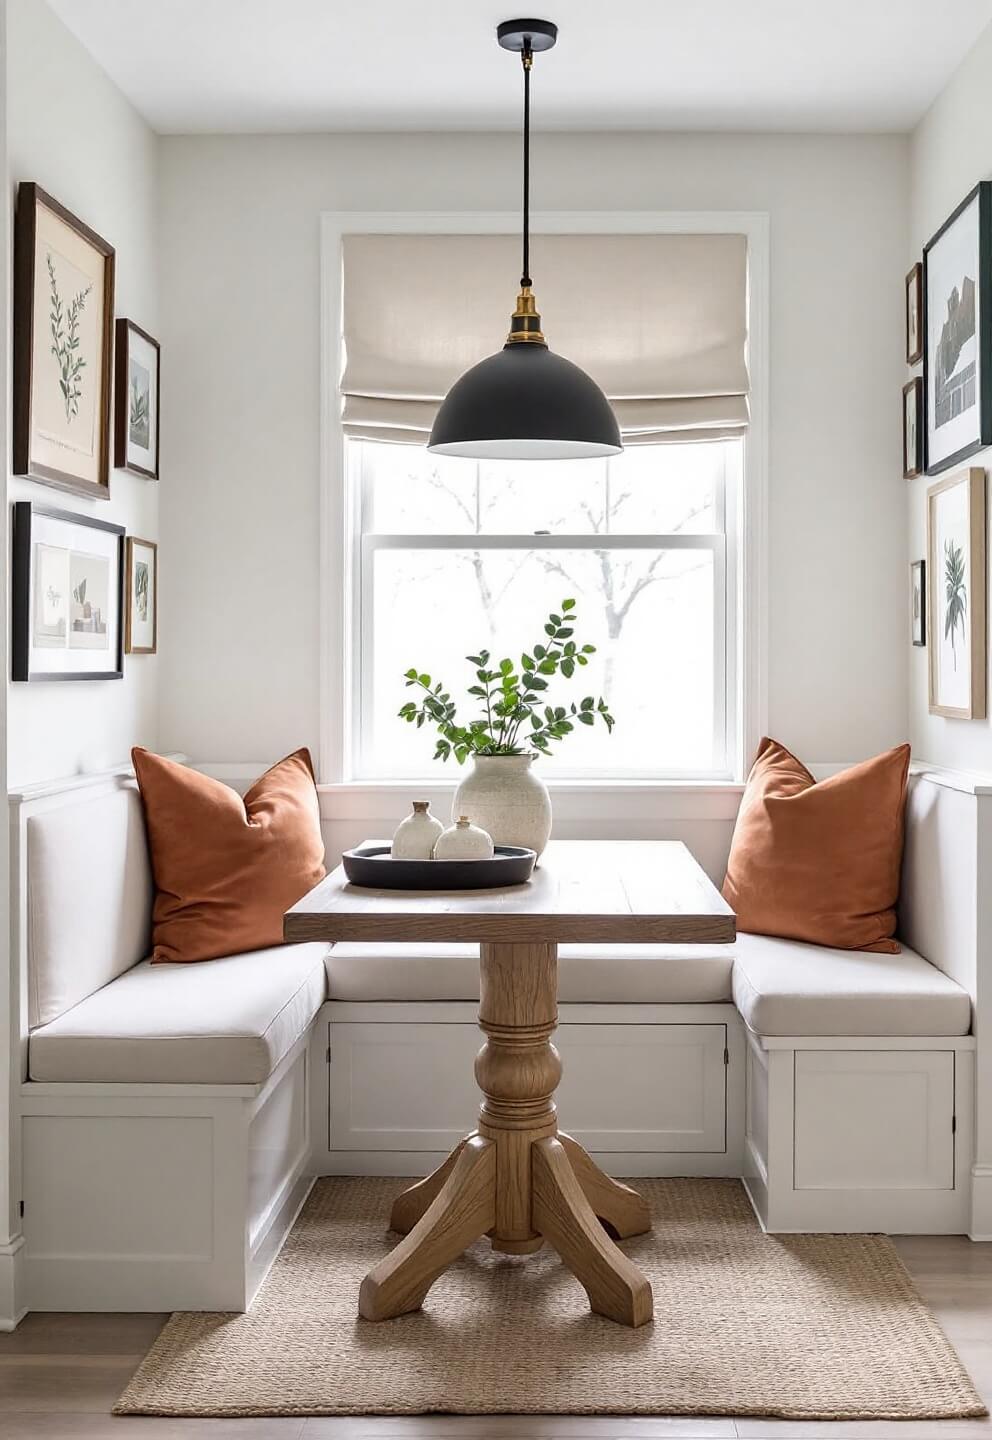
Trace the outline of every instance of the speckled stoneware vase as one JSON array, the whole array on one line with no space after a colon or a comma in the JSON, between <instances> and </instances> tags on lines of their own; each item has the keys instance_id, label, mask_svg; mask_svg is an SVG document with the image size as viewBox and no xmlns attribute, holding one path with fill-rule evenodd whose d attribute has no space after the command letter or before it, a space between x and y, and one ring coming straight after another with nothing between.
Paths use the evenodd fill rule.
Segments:
<instances>
[{"instance_id":1,"label":"speckled stoneware vase","mask_svg":"<svg viewBox=\"0 0 992 1440\"><path fill-rule=\"evenodd\" d=\"M542 779L532 771L532 756L475 756L472 770L460 783L455 793L452 808L453 819L466 814L492 837L493 843L531 848L540 856L548 841L552 824L552 809L548 790Z\"/></svg>"},{"instance_id":2,"label":"speckled stoneware vase","mask_svg":"<svg viewBox=\"0 0 992 1440\"><path fill-rule=\"evenodd\" d=\"M401 822L392 839L391 854L396 859L432 859L434 847L444 828L442 823L430 814L428 801L413 801L413 812Z\"/></svg>"},{"instance_id":3,"label":"speckled stoneware vase","mask_svg":"<svg viewBox=\"0 0 992 1440\"><path fill-rule=\"evenodd\" d=\"M461 815L454 825L444 830L437 840L434 851L434 858L438 860L457 860L492 859L494 851L493 841L486 831L471 823L468 816Z\"/></svg>"}]
</instances>

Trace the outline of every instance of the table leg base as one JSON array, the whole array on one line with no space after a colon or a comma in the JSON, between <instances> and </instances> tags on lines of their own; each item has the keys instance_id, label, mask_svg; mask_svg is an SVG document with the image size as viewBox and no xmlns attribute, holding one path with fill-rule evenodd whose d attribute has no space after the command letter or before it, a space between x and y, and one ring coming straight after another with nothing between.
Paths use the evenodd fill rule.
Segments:
<instances>
[{"instance_id":1,"label":"table leg base","mask_svg":"<svg viewBox=\"0 0 992 1440\"><path fill-rule=\"evenodd\" d=\"M649 1208L637 1192L607 1177L578 1142L565 1134L535 1139L531 1144L529 1203L534 1237L502 1239L496 1232L497 1143L478 1134L467 1136L436 1171L401 1194L393 1204L390 1225L407 1237L369 1273L360 1289L360 1314L371 1321L391 1318L419 1308L434 1281L467 1246L488 1233L494 1250L511 1254L532 1254L548 1241L586 1290L592 1311L635 1328L653 1319L653 1301L649 1281L612 1241L604 1225L623 1239L650 1230Z\"/></svg>"}]
</instances>

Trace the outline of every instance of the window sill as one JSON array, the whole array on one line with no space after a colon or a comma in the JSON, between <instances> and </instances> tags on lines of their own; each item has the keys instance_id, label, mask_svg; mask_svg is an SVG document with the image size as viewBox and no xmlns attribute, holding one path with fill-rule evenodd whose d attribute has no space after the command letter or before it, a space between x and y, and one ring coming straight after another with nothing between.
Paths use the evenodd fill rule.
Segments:
<instances>
[{"instance_id":1,"label":"window sill","mask_svg":"<svg viewBox=\"0 0 992 1440\"><path fill-rule=\"evenodd\" d=\"M734 820L744 785L730 780L561 779L548 782L557 823L596 821L630 826L631 839L641 823L669 820ZM451 779L408 780L366 780L318 785L322 818L328 820L354 820L396 822L408 811L413 798L429 800L441 819L447 815L458 780Z\"/></svg>"}]
</instances>

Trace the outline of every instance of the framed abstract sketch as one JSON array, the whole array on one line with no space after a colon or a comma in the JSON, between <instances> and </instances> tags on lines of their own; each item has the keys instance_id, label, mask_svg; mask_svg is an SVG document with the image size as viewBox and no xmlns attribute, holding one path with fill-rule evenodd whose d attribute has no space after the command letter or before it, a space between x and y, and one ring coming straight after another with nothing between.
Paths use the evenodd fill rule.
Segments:
<instances>
[{"instance_id":1,"label":"framed abstract sketch","mask_svg":"<svg viewBox=\"0 0 992 1440\"><path fill-rule=\"evenodd\" d=\"M157 650L157 544L128 535L126 543L125 586L125 654L154 654Z\"/></svg>"},{"instance_id":2,"label":"framed abstract sketch","mask_svg":"<svg viewBox=\"0 0 992 1440\"><path fill-rule=\"evenodd\" d=\"M18 188L14 243L13 419L13 472L89 497L108 498L115 257L114 248L37 185L23 182Z\"/></svg>"},{"instance_id":3,"label":"framed abstract sketch","mask_svg":"<svg viewBox=\"0 0 992 1440\"><path fill-rule=\"evenodd\" d=\"M116 324L115 399L115 466L150 479L159 479L159 457L160 347L158 342L131 320L122 318Z\"/></svg>"},{"instance_id":4,"label":"framed abstract sketch","mask_svg":"<svg viewBox=\"0 0 992 1440\"><path fill-rule=\"evenodd\" d=\"M124 529L83 514L48 509L25 501L13 505L12 605L12 680L19 681L101 680L123 678L123 629L122 616Z\"/></svg>"},{"instance_id":5,"label":"framed abstract sketch","mask_svg":"<svg viewBox=\"0 0 992 1440\"><path fill-rule=\"evenodd\" d=\"M903 387L903 476L907 479L915 478L922 473L923 438L921 419L923 384L920 378L916 377Z\"/></svg>"},{"instance_id":6,"label":"framed abstract sketch","mask_svg":"<svg viewBox=\"0 0 992 1440\"><path fill-rule=\"evenodd\" d=\"M992 442L992 182L982 182L969 194L924 248L924 323L925 459L927 473L941 473Z\"/></svg>"},{"instance_id":7,"label":"framed abstract sketch","mask_svg":"<svg viewBox=\"0 0 992 1440\"><path fill-rule=\"evenodd\" d=\"M912 645L923 648L926 644L926 626L927 610L926 587L926 562L922 559L911 563L911 629Z\"/></svg>"},{"instance_id":8,"label":"framed abstract sketch","mask_svg":"<svg viewBox=\"0 0 992 1440\"><path fill-rule=\"evenodd\" d=\"M918 261L907 274L905 284L905 353L906 363L911 365L919 362L923 354L923 305L922 266Z\"/></svg>"},{"instance_id":9,"label":"framed abstract sketch","mask_svg":"<svg viewBox=\"0 0 992 1440\"><path fill-rule=\"evenodd\" d=\"M972 467L948 477L927 490L927 549L929 657L929 710L934 714L958 718L985 718L986 711L986 489L985 470Z\"/></svg>"}]
</instances>

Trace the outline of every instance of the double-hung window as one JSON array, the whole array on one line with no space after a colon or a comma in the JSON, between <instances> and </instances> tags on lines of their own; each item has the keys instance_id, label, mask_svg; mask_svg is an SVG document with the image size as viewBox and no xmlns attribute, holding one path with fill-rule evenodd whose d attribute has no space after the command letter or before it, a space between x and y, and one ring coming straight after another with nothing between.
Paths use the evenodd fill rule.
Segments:
<instances>
[{"instance_id":1,"label":"double-hung window","mask_svg":"<svg viewBox=\"0 0 992 1440\"><path fill-rule=\"evenodd\" d=\"M422 447L352 440L347 443L355 522L353 667L355 772L359 778L415 778L432 770L433 736L396 718L409 693L402 677L412 666L459 699L462 724L477 714L480 701L463 695L476 678L465 657L488 649L496 661L546 643L545 620L569 598L575 601L574 639L596 646L587 666L555 681L555 704L604 695L617 723L611 735L604 726L580 727L541 767L558 777L725 777L731 772L736 720L737 603L736 554L743 440L737 438L708 443L635 446L609 461L481 462L432 456Z\"/></svg>"},{"instance_id":2,"label":"double-hung window","mask_svg":"<svg viewBox=\"0 0 992 1440\"><path fill-rule=\"evenodd\" d=\"M604 697L616 727L579 725L541 764L546 774L562 779L732 779L741 753L741 538L748 421L748 241L742 232L534 233L534 257L542 315L554 348L589 371L613 403L627 448L609 461L478 461L430 455L425 446L438 403L459 374L491 349L506 305L505 278L516 267L515 239L510 235L386 231L342 234L341 404L350 621L344 626L350 702L343 770L351 780L417 780L436 773L433 734L398 718L410 697L405 672L427 675L458 701L457 722L465 726L480 713L475 667L465 659L484 650L515 663L546 641L545 624L569 599L574 643L595 647L573 676L556 676L548 698L556 707ZM602 314L588 300L596 295L610 298Z\"/></svg>"}]
</instances>

